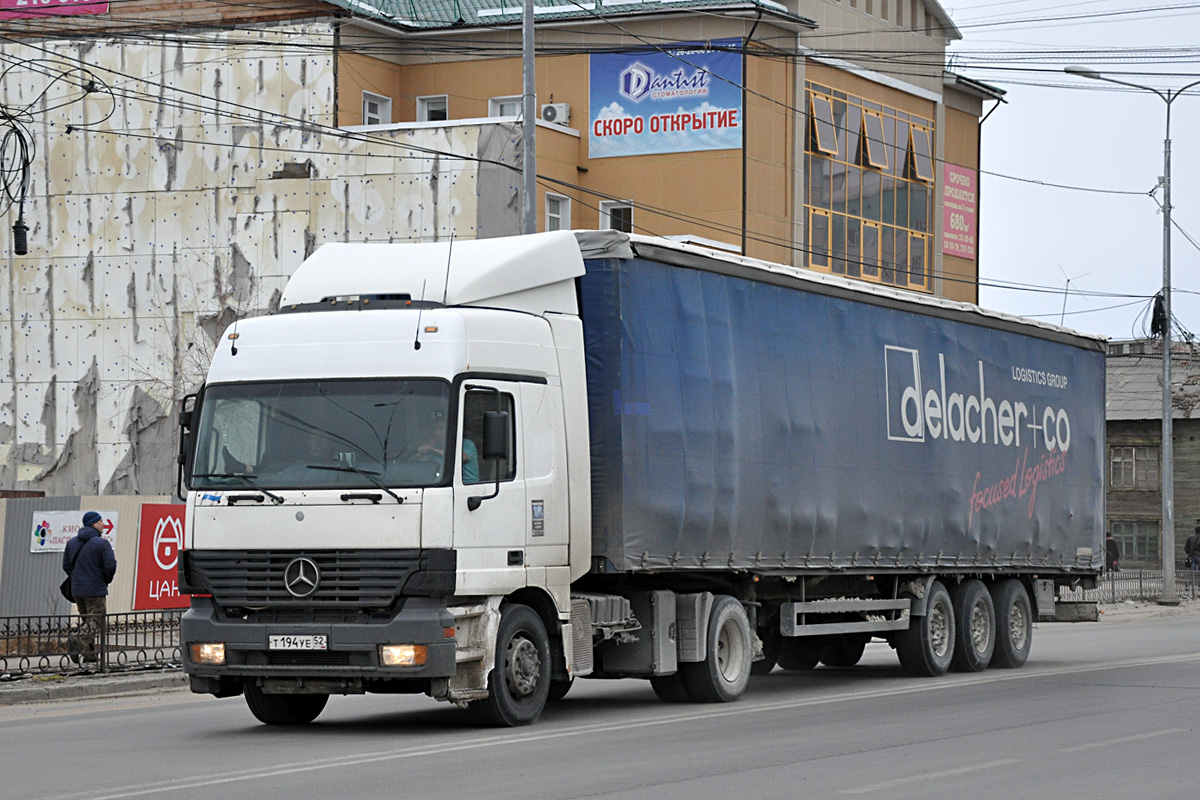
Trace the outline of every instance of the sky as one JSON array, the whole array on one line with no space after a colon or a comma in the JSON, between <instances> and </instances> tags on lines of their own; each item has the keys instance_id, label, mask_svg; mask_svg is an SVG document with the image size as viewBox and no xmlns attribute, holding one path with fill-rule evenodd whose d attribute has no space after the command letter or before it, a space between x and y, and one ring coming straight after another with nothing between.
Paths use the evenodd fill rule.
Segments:
<instances>
[{"instance_id":1,"label":"sky","mask_svg":"<svg viewBox=\"0 0 1200 800\"><path fill-rule=\"evenodd\" d=\"M1117 79L1150 86L1168 93L1200 79L1200 3L1154 0L1121 3L1108 0L955 0L942 4L964 36L949 51L956 72L1006 90L1006 101L982 125L979 231L980 305L1122 340L1148 334L1150 298L1163 287L1163 191L1150 195L1163 172L1167 103L1155 95L1064 73L1063 66L1078 65ZM1200 89L1198 85L1171 103L1172 311L1177 331L1200 332Z\"/></svg>"}]
</instances>

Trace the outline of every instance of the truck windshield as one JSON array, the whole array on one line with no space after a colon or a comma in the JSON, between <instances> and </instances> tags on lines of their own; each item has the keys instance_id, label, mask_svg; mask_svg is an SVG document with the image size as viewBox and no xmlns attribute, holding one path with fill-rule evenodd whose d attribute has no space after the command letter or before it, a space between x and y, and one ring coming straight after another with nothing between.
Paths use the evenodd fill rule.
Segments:
<instances>
[{"instance_id":1,"label":"truck windshield","mask_svg":"<svg viewBox=\"0 0 1200 800\"><path fill-rule=\"evenodd\" d=\"M195 489L224 489L252 485L266 489L323 489L431 486L443 482L448 434L449 384L435 380L333 380L210 386L203 396L191 485Z\"/></svg>"}]
</instances>

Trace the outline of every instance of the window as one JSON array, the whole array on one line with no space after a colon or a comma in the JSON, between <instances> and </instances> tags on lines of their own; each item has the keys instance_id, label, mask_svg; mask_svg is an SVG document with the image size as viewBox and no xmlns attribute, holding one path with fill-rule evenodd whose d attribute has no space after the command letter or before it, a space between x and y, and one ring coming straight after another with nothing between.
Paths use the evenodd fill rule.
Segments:
<instances>
[{"instance_id":1,"label":"window","mask_svg":"<svg viewBox=\"0 0 1200 800\"><path fill-rule=\"evenodd\" d=\"M517 117L521 115L523 104L523 97L519 95L495 97L489 99L489 116L494 117Z\"/></svg>"},{"instance_id":2,"label":"window","mask_svg":"<svg viewBox=\"0 0 1200 800\"><path fill-rule=\"evenodd\" d=\"M564 196L547 193L545 200L546 219L545 230L550 231L567 230L571 228L570 211L570 199Z\"/></svg>"},{"instance_id":3,"label":"window","mask_svg":"<svg viewBox=\"0 0 1200 800\"><path fill-rule=\"evenodd\" d=\"M929 131L925 128L914 125L910 127L909 167L910 173L907 177L914 178L928 182L933 182L933 171Z\"/></svg>"},{"instance_id":4,"label":"window","mask_svg":"<svg viewBox=\"0 0 1200 800\"><path fill-rule=\"evenodd\" d=\"M362 116L364 125L381 125L392 124L392 102L391 98L363 91L363 109Z\"/></svg>"},{"instance_id":5,"label":"window","mask_svg":"<svg viewBox=\"0 0 1200 800\"><path fill-rule=\"evenodd\" d=\"M630 203L615 201L603 201L600 205L600 228L615 230L627 233L633 233L632 217L633 213L633 207Z\"/></svg>"},{"instance_id":6,"label":"window","mask_svg":"<svg viewBox=\"0 0 1200 800\"><path fill-rule=\"evenodd\" d=\"M1159 520L1113 519L1110 523L1110 531L1120 547L1120 563L1124 566L1140 563L1150 565L1161 564L1160 524Z\"/></svg>"},{"instance_id":7,"label":"window","mask_svg":"<svg viewBox=\"0 0 1200 800\"><path fill-rule=\"evenodd\" d=\"M862 127L865 145L862 149L866 157L866 164L876 168L886 170L888 167L887 148L884 136L883 120L879 112L864 109L863 125Z\"/></svg>"},{"instance_id":8,"label":"window","mask_svg":"<svg viewBox=\"0 0 1200 800\"><path fill-rule=\"evenodd\" d=\"M474 390L466 392L463 408L463 462L461 468L464 483L505 481L515 478L515 454L516 432L513 395L495 391ZM504 459L484 459L483 439L484 421L487 412L506 412L508 416L510 451ZM469 457L473 450L479 459L474 471L471 467Z\"/></svg>"},{"instance_id":9,"label":"window","mask_svg":"<svg viewBox=\"0 0 1200 800\"><path fill-rule=\"evenodd\" d=\"M934 284L931 220L933 212L933 120L809 81L806 85L811 122L805 141L805 265L815 269L924 292L932 291Z\"/></svg>"},{"instance_id":10,"label":"window","mask_svg":"<svg viewBox=\"0 0 1200 800\"><path fill-rule=\"evenodd\" d=\"M1148 489L1153 490L1159 488L1159 446L1110 446L1110 489Z\"/></svg>"},{"instance_id":11,"label":"window","mask_svg":"<svg viewBox=\"0 0 1200 800\"><path fill-rule=\"evenodd\" d=\"M438 96L417 97L417 121L444 121L448 119L448 96L443 94Z\"/></svg>"},{"instance_id":12,"label":"window","mask_svg":"<svg viewBox=\"0 0 1200 800\"><path fill-rule=\"evenodd\" d=\"M838 155L837 133L834 123L832 101L829 97L813 94L811 98L814 149L830 155Z\"/></svg>"}]
</instances>

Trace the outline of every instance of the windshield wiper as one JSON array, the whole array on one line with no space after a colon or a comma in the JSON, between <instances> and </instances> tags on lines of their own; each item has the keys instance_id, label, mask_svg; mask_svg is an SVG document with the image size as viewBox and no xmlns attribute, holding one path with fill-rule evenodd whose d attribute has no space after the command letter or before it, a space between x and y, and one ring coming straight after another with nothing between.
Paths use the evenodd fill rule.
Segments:
<instances>
[{"instance_id":1,"label":"windshield wiper","mask_svg":"<svg viewBox=\"0 0 1200 800\"><path fill-rule=\"evenodd\" d=\"M310 469L341 472L348 472L358 474L366 478L374 484L375 486L394 498L398 503L403 504L404 500L391 489L386 486L379 480L375 476L380 473L365 471L356 467L345 465L336 466L318 465L309 464L305 466Z\"/></svg>"},{"instance_id":2,"label":"windshield wiper","mask_svg":"<svg viewBox=\"0 0 1200 800\"><path fill-rule=\"evenodd\" d=\"M281 504L285 502L285 498L261 487L251 479L253 476L244 474L230 473L208 473L204 474L193 475L192 478L221 478L238 480L253 489L262 493L268 497L276 504Z\"/></svg>"}]
</instances>

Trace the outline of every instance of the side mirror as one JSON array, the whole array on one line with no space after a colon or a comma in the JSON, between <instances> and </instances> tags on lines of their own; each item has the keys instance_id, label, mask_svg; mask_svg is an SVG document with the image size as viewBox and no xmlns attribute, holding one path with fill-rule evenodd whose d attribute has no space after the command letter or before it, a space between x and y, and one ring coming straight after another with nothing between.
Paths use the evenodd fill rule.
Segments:
<instances>
[{"instance_id":1,"label":"side mirror","mask_svg":"<svg viewBox=\"0 0 1200 800\"><path fill-rule=\"evenodd\" d=\"M510 414L506 411L485 411L483 421L483 427L482 458L491 460L507 458L511 450L510 423Z\"/></svg>"},{"instance_id":2,"label":"side mirror","mask_svg":"<svg viewBox=\"0 0 1200 800\"><path fill-rule=\"evenodd\" d=\"M490 461L507 459L512 449L510 414L506 411L484 411L483 423L482 459ZM473 511L479 508L483 501L498 496L500 483L499 470L496 470L494 491L489 495L468 497L468 510Z\"/></svg>"},{"instance_id":3,"label":"side mirror","mask_svg":"<svg viewBox=\"0 0 1200 800\"><path fill-rule=\"evenodd\" d=\"M176 459L178 467L177 472L176 492L179 498L186 500L185 487L190 481L192 466L191 461L194 450L194 434L193 425L198 407L198 394L188 394L183 399L180 406L179 423L179 448Z\"/></svg>"}]
</instances>

